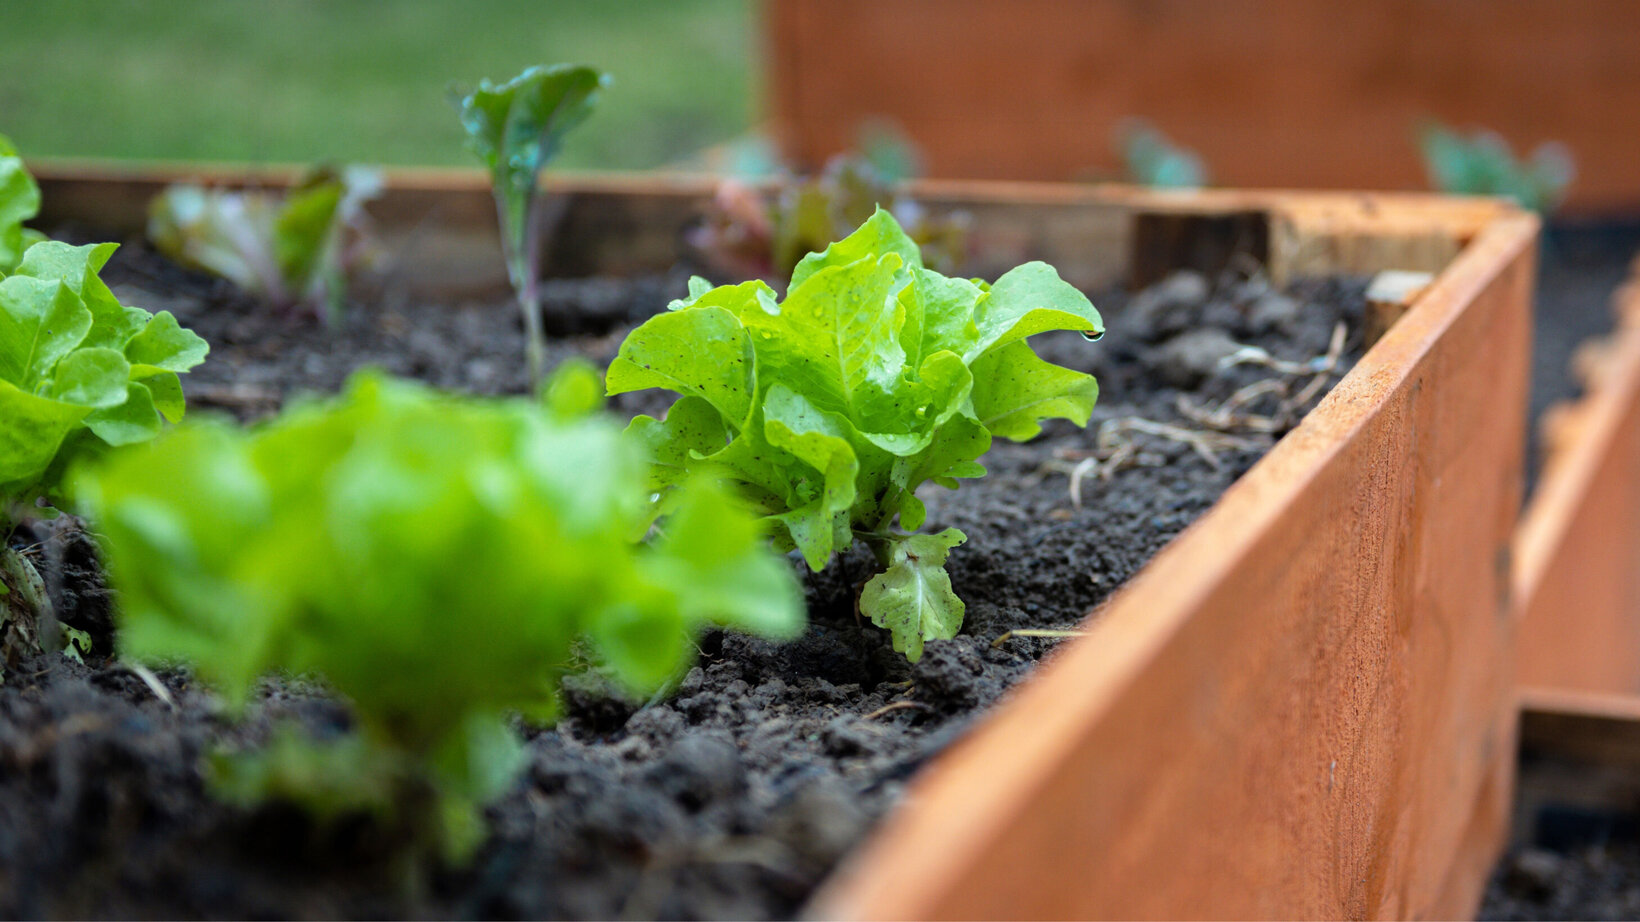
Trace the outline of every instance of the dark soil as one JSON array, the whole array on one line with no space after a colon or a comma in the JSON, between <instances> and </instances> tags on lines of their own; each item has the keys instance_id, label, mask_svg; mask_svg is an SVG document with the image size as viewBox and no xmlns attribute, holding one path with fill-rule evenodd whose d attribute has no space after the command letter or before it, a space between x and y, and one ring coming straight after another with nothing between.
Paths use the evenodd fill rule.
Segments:
<instances>
[{"instance_id":1,"label":"dark soil","mask_svg":"<svg viewBox=\"0 0 1640 922\"><path fill-rule=\"evenodd\" d=\"M1606 836L1558 843L1554 848L1526 844L1512 848L1500 863L1489 884L1479 918L1493 920L1629 920L1640 918L1640 841L1634 838L1631 830L1628 836L1614 839Z\"/></svg>"},{"instance_id":2,"label":"dark soil","mask_svg":"<svg viewBox=\"0 0 1640 922\"><path fill-rule=\"evenodd\" d=\"M1640 780L1627 765L1570 749L1523 742L1513 822L1514 841L1490 880L1480 916L1486 919L1640 919Z\"/></svg>"},{"instance_id":3,"label":"dark soil","mask_svg":"<svg viewBox=\"0 0 1640 922\"><path fill-rule=\"evenodd\" d=\"M1087 430L1056 423L1029 445L1001 444L985 459L991 475L956 492L928 490L929 530L959 526L970 540L951 554L950 573L968 611L960 637L931 644L914 667L890 649L886 633L855 621L853 588L870 574L869 555L858 549L817 576L803 570L812 624L800 640L784 645L717 631L701 638L701 658L671 700L640 708L579 686L567 692L567 717L553 729L526 728L532 763L512 793L489 809L492 835L472 867L406 883L380 830L362 818L320 827L283 805L245 811L210 799L201 759L217 745L265 740L273 723L293 718L320 734L347 726L347 707L299 681L269 680L247 716L231 721L218 698L179 671L159 674L157 686L95 654L84 667L53 654L24 665L0 689L0 915L12 917L790 917L835 864L902 795L907 781L1055 647L1052 639L997 640L1012 628L1069 628L1221 495L1279 436L1238 432L1239 444L1205 454L1170 438L1129 431L1130 463L1105 480L1085 470L1079 508L1069 496L1070 471L1096 450L1102 423L1133 417L1192 429L1177 403L1217 404L1237 388L1275 373L1263 367L1216 368L1231 341L1258 344L1287 361L1324 355L1336 324L1358 329L1363 284L1339 281L1301 283L1283 295L1254 280L1181 275L1134 297L1098 296L1111 330L1097 345L1071 333L1034 340L1048 359L1097 373L1104 393ZM212 359L185 379L193 406L220 406L247 418L271 411L292 390L334 390L351 370L368 363L468 391L507 392L523 388L521 334L509 302L433 305L408 302L354 308L339 331L278 316L128 245L105 274L128 302L172 311L213 343ZM633 322L684 289L680 278L628 282L580 281L549 285L549 304L596 305L598 316L552 347L554 361L574 352L605 363ZM90 542L70 518L16 537L35 544L66 622L94 632L97 654L110 650L108 602ZM670 398L636 394L615 404L620 413L663 408ZM1339 373L1359 349L1352 332ZM1273 396L1247 408L1269 415ZM1314 377L1288 378L1294 392Z\"/></svg>"}]
</instances>

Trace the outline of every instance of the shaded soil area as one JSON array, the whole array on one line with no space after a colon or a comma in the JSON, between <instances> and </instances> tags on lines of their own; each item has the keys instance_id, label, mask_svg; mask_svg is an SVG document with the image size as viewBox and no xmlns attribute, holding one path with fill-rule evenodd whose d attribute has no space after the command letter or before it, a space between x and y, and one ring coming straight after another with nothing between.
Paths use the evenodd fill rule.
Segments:
<instances>
[{"instance_id":1,"label":"shaded soil area","mask_svg":"<svg viewBox=\"0 0 1640 922\"><path fill-rule=\"evenodd\" d=\"M1570 746L1525 742L1522 747L1513 823L1514 841L1490 880L1480 915L1484 919L1640 919L1640 787L1630 764L1607 754L1604 762L1593 752ZM1591 742L1594 736L1584 736L1581 743Z\"/></svg>"},{"instance_id":2,"label":"shaded soil area","mask_svg":"<svg viewBox=\"0 0 1640 922\"><path fill-rule=\"evenodd\" d=\"M1208 507L1334 384L1355 357L1364 283L1329 279L1273 292L1258 278L1179 275L1135 295L1099 294L1111 331L1097 344L1070 333L1033 340L1048 359L1098 374L1103 393L1089 428L1055 424L1030 444L1000 443L984 460L991 474L954 492L928 488L929 531L955 525L970 536L948 567L968 615L958 638L932 643L915 666L892 651L887 634L855 620L855 588L871 574L870 555L858 548L817 575L801 569L812 623L800 640L782 645L721 631L702 637L700 659L671 699L641 707L576 684L566 691L566 718L554 728L523 727L531 762L511 793L487 811L493 833L471 868L410 876L394 861L391 836L363 816L318 825L283 805L232 808L209 797L203 759L217 746L257 744L281 721L294 720L320 735L347 727L348 707L307 682L269 679L248 714L236 718L183 670L146 677L102 657L111 649L109 596L95 563L95 547L72 518L38 526L13 540L33 547L65 622L94 634L89 666L53 654L24 665L0 689L0 915L60 917L790 917L835 864L902 795L909 778L1054 649L1054 639L1002 637L1011 629L1071 627ZM256 418L297 390L333 391L356 366L372 364L455 388L490 393L522 390L522 336L509 302L436 305L401 301L354 308L337 331L269 314L216 283L172 268L129 245L104 274L127 302L172 311L214 345L210 361L185 378L192 404ZM577 353L607 363L630 325L684 290L681 277L553 283L547 288L562 330L551 360ZM1266 364L1220 365L1243 343L1290 362L1312 362L1342 345L1339 361L1279 372ZM619 413L663 410L671 397L650 393L616 401ZM1247 402L1225 407L1239 389Z\"/></svg>"},{"instance_id":3,"label":"shaded soil area","mask_svg":"<svg viewBox=\"0 0 1640 922\"><path fill-rule=\"evenodd\" d=\"M1513 847L1499 865L1489 884L1479 918L1491 920L1628 920L1640 918L1640 842L1631 833L1623 838L1596 837L1582 841L1555 843L1555 847L1531 845Z\"/></svg>"}]
</instances>

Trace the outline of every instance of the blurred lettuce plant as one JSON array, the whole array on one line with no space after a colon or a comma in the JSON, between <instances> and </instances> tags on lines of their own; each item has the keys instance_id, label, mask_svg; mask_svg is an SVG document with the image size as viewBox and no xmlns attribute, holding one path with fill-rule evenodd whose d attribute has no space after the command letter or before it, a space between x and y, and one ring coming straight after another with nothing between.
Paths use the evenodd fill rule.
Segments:
<instances>
[{"instance_id":1,"label":"blurred lettuce plant","mask_svg":"<svg viewBox=\"0 0 1640 922\"><path fill-rule=\"evenodd\" d=\"M222 277L282 310L305 306L334 324L345 302L348 276L362 265L369 250L368 224L363 205L381 192L381 175L371 169L319 167L307 172L287 192L245 191L179 184L168 187L150 203L148 237L157 249L181 264Z\"/></svg>"},{"instance_id":2,"label":"blurred lettuce plant","mask_svg":"<svg viewBox=\"0 0 1640 922\"><path fill-rule=\"evenodd\" d=\"M1465 134L1438 123L1429 123L1420 131L1420 145L1431 182L1441 191L1451 194L1503 196L1512 199L1523 207L1542 214L1552 211L1563 201L1576 173L1575 162L1568 148L1557 142L1546 142L1535 148L1527 161L1517 159L1506 140L1494 132L1482 129Z\"/></svg>"},{"instance_id":3,"label":"blurred lettuce plant","mask_svg":"<svg viewBox=\"0 0 1640 922\"><path fill-rule=\"evenodd\" d=\"M461 861L482 839L481 807L509 788L523 759L508 714L548 723L558 714L558 686L565 674L596 666L634 694L652 694L687 668L700 629L717 624L775 637L793 637L805 621L802 597L789 564L765 548L759 527L710 476L688 478L663 532L641 543L650 520L644 457L601 412L597 375L583 364L559 372L537 400L462 397L370 373L357 374L339 398L297 405L251 432L214 422L185 425L141 450L117 454L79 474L76 493L99 528L112 584L119 592L120 653L137 661L189 664L236 702L244 702L256 678L274 672L316 675L352 704L358 725L350 736L323 742L286 736L262 752L218 758L219 792L236 801L292 800L323 816L354 809L392 814L418 849Z\"/></svg>"},{"instance_id":4,"label":"blurred lettuce plant","mask_svg":"<svg viewBox=\"0 0 1640 922\"><path fill-rule=\"evenodd\" d=\"M802 259L847 236L880 208L890 211L920 249L922 261L932 268L949 272L961 265L966 254L968 220L965 214L932 217L918 202L900 192L865 155L850 153L833 157L817 177L778 184L772 194L735 178L722 181L701 224L692 230L687 240L713 273L737 279L760 279L774 285L789 277Z\"/></svg>"},{"instance_id":5,"label":"blurred lettuce plant","mask_svg":"<svg viewBox=\"0 0 1640 922\"><path fill-rule=\"evenodd\" d=\"M45 239L44 235L34 230L23 227L23 223L32 219L38 214L41 201L38 187L17 150L7 137L0 135L0 272L13 271L21 259L24 251L31 245Z\"/></svg>"}]
</instances>

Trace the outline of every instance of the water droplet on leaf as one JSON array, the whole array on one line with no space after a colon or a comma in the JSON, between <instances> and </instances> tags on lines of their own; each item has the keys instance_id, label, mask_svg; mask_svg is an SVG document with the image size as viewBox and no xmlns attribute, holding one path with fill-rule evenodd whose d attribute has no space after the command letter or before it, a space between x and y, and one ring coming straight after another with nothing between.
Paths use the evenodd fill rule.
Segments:
<instances>
[{"instance_id":1,"label":"water droplet on leaf","mask_svg":"<svg viewBox=\"0 0 1640 922\"><path fill-rule=\"evenodd\" d=\"M1086 341L1095 342L1103 338L1104 334L1103 330L1095 331L1082 331L1081 335Z\"/></svg>"}]
</instances>

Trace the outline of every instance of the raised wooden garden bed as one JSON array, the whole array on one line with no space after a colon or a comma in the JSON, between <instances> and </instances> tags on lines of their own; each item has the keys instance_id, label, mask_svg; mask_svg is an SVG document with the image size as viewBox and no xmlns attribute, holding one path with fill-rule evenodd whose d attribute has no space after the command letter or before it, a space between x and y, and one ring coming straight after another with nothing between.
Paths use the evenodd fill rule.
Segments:
<instances>
[{"instance_id":1,"label":"raised wooden garden bed","mask_svg":"<svg viewBox=\"0 0 1640 922\"><path fill-rule=\"evenodd\" d=\"M1588 346L1579 356L1587 393L1577 404L1559 408L1546 418L1544 470L1536 496L1524 515L1517 542L1518 576L1515 590L1521 613L1521 683L1528 688L1640 694L1640 286L1631 283L1619 292L1614 303L1619 327L1606 341Z\"/></svg>"},{"instance_id":2,"label":"raised wooden garden bed","mask_svg":"<svg viewBox=\"0 0 1640 922\"><path fill-rule=\"evenodd\" d=\"M1640 187L1626 127L1640 98L1640 16L1634 3L1614 0L1525 0L1501 6L1484 0L1411 0L1345 7L1319 0L1261 0L1222 5L1148 0L900 0L769 0L764 8L771 128L786 154L811 165L851 146L866 119L892 118L923 148L931 176L1060 180L1121 175L1113 136L1123 119L1141 116L1204 157L1216 183L1242 187L1416 189L1429 187L1414 135L1422 119L1497 129L1519 150L1552 139L1567 144L1579 160L1569 205L1580 209L1621 210L1640 205Z\"/></svg>"},{"instance_id":3,"label":"raised wooden garden bed","mask_svg":"<svg viewBox=\"0 0 1640 922\"><path fill-rule=\"evenodd\" d=\"M1177 266L1217 269L1240 251L1264 261L1276 278L1319 272L1436 271L1435 280L1307 419L1101 610L1086 636L1070 643L972 734L923 773L900 809L809 907L818 916L876 918L1242 916L1458 916L1472 911L1503 836L1514 765L1515 719L1509 547L1520 499L1535 219L1500 204L1421 197L1215 193L1162 197L1137 191L1016 184L927 183L913 192L934 209L960 207L973 214L980 275L1027 258L1047 258L1081 286L1150 278ZM678 235L711 192L704 180L608 177L556 180L566 205L549 272L664 270L676 256ZM488 195L480 179L464 174L398 174L375 212L389 241L407 244L406 284L428 290L473 290L502 283ZM112 176L100 167L39 166L48 221L75 220L132 232L163 173Z\"/></svg>"}]
</instances>

